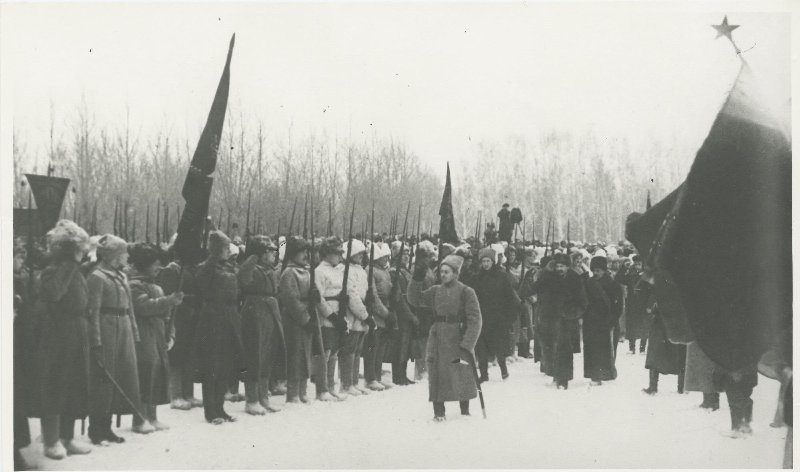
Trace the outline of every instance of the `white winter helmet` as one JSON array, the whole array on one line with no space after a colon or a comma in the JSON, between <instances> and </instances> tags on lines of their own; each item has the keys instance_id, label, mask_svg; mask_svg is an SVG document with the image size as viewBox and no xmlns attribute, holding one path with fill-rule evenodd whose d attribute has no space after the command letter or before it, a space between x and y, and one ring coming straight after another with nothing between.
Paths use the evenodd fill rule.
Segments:
<instances>
[{"instance_id":1,"label":"white winter helmet","mask_svg":"<svg viewBox=\"0 0 800 472\"><path fill-rule=\"evenodd\" d=\"M357 255L357 254L366 252L366 247L360 240L356 239L352 239L352 246L351 250L350 257ZM345 256L347 255L347 250L348 244L346 241L342 246L342 251ZM377 245L376 248L377 250Z\"/></svg>"},{"instance_id":2,"label":"white winter helmet","mask_svg":"<svg viewBox=\"0 0 800 472\"><path fill-rule=\"evenodd\" d=\"M392 253L388 245L384 243L378 242L375 244L375 248L372 261L376 261L384 257L391 257Z\"/></svg>"}]
</instances>

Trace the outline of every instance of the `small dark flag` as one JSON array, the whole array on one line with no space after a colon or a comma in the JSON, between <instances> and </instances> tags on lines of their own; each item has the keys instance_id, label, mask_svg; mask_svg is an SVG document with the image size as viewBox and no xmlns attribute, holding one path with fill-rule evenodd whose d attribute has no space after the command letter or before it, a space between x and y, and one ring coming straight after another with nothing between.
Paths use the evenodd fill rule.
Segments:
<instances>
[{"instance_id":1,"label":"small dark flag","mask_svg":"<svg viewBox=\"0 0 800 472\"><path fill-rule=\"evenodd\" d=\"M447 168L446 181L442 199L439 211L440 220L439 233L439 238L442 243L449 243L454 245L458 245L459 241L456 230L452 202L452 192L449 162Z\"/></svg>"},{"instance_id":2,"label":"small dark flag","mask_svg":"<svg viewBox=\"0 0 800 472\"><path fill-rule=\"evenodd\" d=\"M230 81L230 66L235 39L235 35L230 39L229 49L224 68L207 120L191 162L182 191L182 195L186 204L180 216L178 227L178 234L175 244L175 252L181 260L190 264L198 261L201 256L201 251L205 220L207 215L213 180L211 176L216 167L218 150L226 112Z\"/></svg>"}]
</instances>

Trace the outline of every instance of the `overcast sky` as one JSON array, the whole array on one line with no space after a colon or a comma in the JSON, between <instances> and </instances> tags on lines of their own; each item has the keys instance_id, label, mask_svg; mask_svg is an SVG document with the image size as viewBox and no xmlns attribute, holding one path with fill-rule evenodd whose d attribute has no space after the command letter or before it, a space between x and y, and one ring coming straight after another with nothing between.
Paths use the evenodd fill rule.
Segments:
<instances>
[{"instance_id":1,"label":"overcast sky","mask_svg":"<svg viewBox=\"0 0 800 472\"><path fill-rule=\"evenodd\" d=\"M127 104L133 128L146 137L168 127L174 135L196 138L205 119L223 65L230 35L235 32L230 105L254 122L260 118L273 135L285 136L291 122L297 133L320 132L357 139L360 135L394 136L438 170L446 159L456 164L470 154L475 142L548 129L594 130L638 140L674 136L699 146L740 65L731 45L711 28L727 12L730 23L742 25L733 35L753 67L770 99L780 105L790 98L790 18L781 13L741 13L742 4L697 2L664 4L578 3L436 4L109 4L2 4L0 19L1 68L12 90L14 127L31 151L45 157L52 102L58 129L65 133L83 96L99 125L117 129L124 124Z\"/></svg>"}]
</instances>

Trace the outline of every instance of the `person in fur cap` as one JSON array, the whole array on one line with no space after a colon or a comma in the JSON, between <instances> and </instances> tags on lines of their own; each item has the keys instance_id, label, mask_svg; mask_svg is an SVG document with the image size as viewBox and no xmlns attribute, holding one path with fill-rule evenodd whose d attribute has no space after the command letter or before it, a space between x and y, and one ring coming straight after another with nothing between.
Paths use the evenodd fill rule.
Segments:
<instances>
[{"instance_id":1,"label":"person in fur cap","mask_svg":"<svg viewBox=\"0 0 800 472\"><path fill-rule=\"evenodd\" d=\"M321 401L341 401L347 398L346 394L337 393L335 387L335 374L339 351L347 330L347 324L344 313L339 309L340 296L343 282L344 266L341 262L342 256L342 250L341 241L335 237L330 237L322 241L319 247L319 255L321 260L315 271L315 283L321 295L321 308L318 314L320 318L323 340L324 354L315 358L317 364L314 370L316 374L316 385L317 399Z\"/></svg>"},{"instance_id":2,"label":"person in fur cap","mask_svg":"<svg viewBox=\"0 0 800 472\"><path fill-rule=\"evenodd\" d=\"M268 236L258 235L249 239L245 250L247 258L241 265L238 275L242 304L241 314L242 320L242 339L245 357L246 370L241 377L244 382L246 402L245 411L252 415L263 415L269 412L278 412L278 408L269 402L269 381L274 360L285 347L284 342L282 321L277 299L279 284L278 274L274 267L277 247Z\"/></svg>"},{"instance_id":3,"label":"person in fur cap","mask_svg":"<svg viewBox=\"0 0 800 472\"><path fill-rule=\"evenodd\" d=\"M488 381L488 361L490 356L495 356L500 367L501 375L504 380L509 376L506 364L506 357L511 354L510 334L512 325L517 318L520 301L508 274L500 269L496 262L497 253L490 247L482 249L479 253L481 269L471 283L478 299L482 316L482 326L477 345L478 364L482 382Z\"/></svg>"},{"instance_id":4,"label":"person in fur cap","mask_svg":"<svg viewBox=\"0 0 800 472\"><path fill-rule=\"evenodd\" d=\"M421 323L406 299L408 285L411 281L411 274L407 269L410 259L409 255L406 250L401 254L398 248L393 257L396 262L399 257L399 271L397 262L392 263L390 271L392 286L392 298L390 304L397 316L398 324L398 331L393 344L394 349L390 356L392 360L392 380L394 384L404 386L416 383L407 377L407 366L413 352L414 334Z\"/></svg>"},{"instance_id":5,"label":"person in fur cap","mask_svg":"<svg viewBox=\"0 0 800 472\"><path fill-rule=\"evenodd\" d=\"M362 266L367 247L359 240L353 238L351 252L349 274L347 285L347 296L348 304L345 316L348 329L339 353L339 367L342 392L352 396L357 396L369 394L370 390L359 385L359 371L361 363L361 354L367 332L370 328L375 329L367 323L374 323L370 316L366 306L368 291L367 273ZM341 250L346 254L346 243Z\"/></svg>"},{"instance_id":6,"label":"person in fur cap","mask_svg":"<svg viewBox=\"0 0 800 472\"><path fill-rule=\"evenodd\" d=\"M130 285L134 311L141 340L136 346L136 353L143 415L157 431L169 428L158 420L156 410L158 405L168 403L168 331L169 319L173 308L182 303L184 293L178 290L165 297L161 287L154 282L160 270L159 249L148 244L137 243L130 248L130 261L132 266ZM144 419L134 416L134 428L141 428Z\"/></svg>"},{"instance_id":7,"label":"person in fur cap","mask_svg":"<svg viewBox=\"0 0 800 472\"><path fill-rule=\"evenodd\" d=\"M46 236L50 264L42 271L40 293L43 304L36 365L39 415L45 456L58 461L68 455L91 453L91 448L79 444L74 441L75 420L86 416L89 408L89 351L87 309L88 303L87 283L80 269L80 263L87 250L88 234L74 222L62 219Z\"/></svg>"},{"instance_id":8,"label":"person in fur cap","mask_svg":"<svg viewBox=\"0 0 800 472\"><path fill-rule=\"evenodd\" d=\"M459 401L462 415L469 415L469 401L477 396L477 386L474 376L475 348L481 331L482 319L480 305L474 290L458 281L458 275L464 260L454 254L443 259L439 269L441 284L426 287L427 270L421 265L415 268L413 279L409 285L407 298L411 305L417 307L429 307L433 312L433 321L427 346L426 358L429 372L429 399L433 404L435 422L445 421L445 401ZM421 252L417 257L423 259L428 256Z\"/></svg>"},{"instance_id":9,"label":"person in fur cap","mask_svg":"<svg viewBox=\"0 0 800 472\"><path fill-rule=\"evenodd\" d=\"M624 272L620 271L616 276L617 282L625 287L625 334L629 344L630 354L636 354L636 339L640 340L639 352L645 354L649 328L648 324L647 303L650 298L651 286L641 281L643 270L641 257L635 254L632 258L632 265Z\"/></svg>"},{"instance_id":10,"label":"person in fur cap","mask_svg":"<svg viewBox=\"0 0 800 472\"><path fill-rule=\"evenodd\" d=\"M168 351L169 363L169 390L171 399L170 408L180 410L189 410L195 407L202 407L203 401L194 397L194 346L199 307L195 283L197 264L188 264L181 260L174 248L175 235L172 239L168 252L174 254L174 259L158 273L158 285L162 288L165 295L170 295L180 289L184 295L182 302L173 309L169 320L170 346ZM204 258L199 255L197 259Z\"/></svg>"},{"instance_id":11,"label":"person in fur cap","mask_svg":"<svg viewBox=\"0 0 800 472\"><path fill-rule=\"evenodd\" d=\"M106 377L106 372L113 377L137 409L141 407L140 390L135 343L141 342L134 311L133 300L127 276L123 271L128 261L127 243L120 238L107 233L98 241L97 254L99 263L87 280L88 296L89 338L93 363L90 377L91 409L90 415L89 436L93 443L103 445L113 442L121 443L125 440L111 431L112 414L136 414ZM146 418L134 425L133 432L147 434L156 430Z\"/></svg>"},{"instance_id":12,"label":"person in fur cap","mask_svg":"<svg viewBox=\"0 0 800 472\"><path fill-rule=\"evenodd\" d=\"M241 338L241 320L238 308L239 293L237 275L235 269L229 261L231 241L222 231L211 231L208 240L208 258L198 265L195 275L195 287L198 299L198 321L195 333L195 359L198 377L202 384L204 415L207 422L217 425L237 420L224 410L224 398L229 386L243 367L243 348Z\"/></svg>"},{"instance_id":13,"label":"person in fur cap","mask_svg":"<svg viewBox=\"0 0 800 472\"><path fill-rule=\"evenodd\" d=\"M280 279L279 297L282 314L287 353L287 404L310 403L307 394L307 385L311 370L312 348L313 336L316 330L316 321L311 318L309 311L309 304L315 304L318 316L323 312L320 293L317 287L311 285L310 273L307 266L309 259L309 243L303 239L298 237L290 237L286 244L286 256L289 262Z\"/></svg>"},{"instance_id":14,"label":"person in fur cap","mask_svg":"<svg viewBox=\"0 0 800 472\"><path fill-rule=\"evenodd\" d=\"M523 290L522 297L538 294L538 303L542 311L542 322L551 326L552 332L544 337L543 353L547 350L552 354L552 364L545 373L553 377L558 389L567 389L569 380L573 378L573 333L588 304L584 283L580 276L570 269L571 259L565 254L556 254L540 272L541 276Z\"/></svg>"},{"instance_id":15,"label":"person in fur cap","mask_svg":"<svg viewBox=\"0 0 800 472\"><path fill-rule=\"evenodd\" d=\"M588 302L582 325L584 348L584 377L590 379L593 385L600 385L603 381L614 380L617 375L615 364L614 347L615 349L614 329L622 312L622 289L608 274L607 259L601 256L596 256L590 260L590 269L593 276L586 280L586 287Z\"/></svg>"},{"instance_id":16,"label":"person in fur cap","mask_svg":"<svg viewBox=\"0 0 800 472\"><path fill-rule=\"evenodd\" d=\"M420 382L423 378L427 369L425 358L429 333L432 323L433 310L426 306L412 307L419 323L416 329L414 339L415 380ZM435 285L437 279L435 271L431 268L431 264L436 264L438 260L436 253L436 247L428 240L421 241L415 254L414 268L414 272L425 270L425 276L424 281L426 289Z\"/></svg>"},{"instance_id":17,"label":"person in fur cap","mask_svg":"<svg viewBox=\"0 0 800 472\"><path fill-rule=\"evenodd\" d=\"M367 308L375 322L373 341L372 345L365 345L364 354L364 375L366 388L375 391L382 391L394 386L394 382L382 380L382 368L387 346L396 333L398 325L397 315L390 307L389 302L392 290L392 282L389 270L389 261L391 252L388 246L380 242L376 242L371 261L373 276L370 285L369 301Z\"/></svg>"}]
</instances>

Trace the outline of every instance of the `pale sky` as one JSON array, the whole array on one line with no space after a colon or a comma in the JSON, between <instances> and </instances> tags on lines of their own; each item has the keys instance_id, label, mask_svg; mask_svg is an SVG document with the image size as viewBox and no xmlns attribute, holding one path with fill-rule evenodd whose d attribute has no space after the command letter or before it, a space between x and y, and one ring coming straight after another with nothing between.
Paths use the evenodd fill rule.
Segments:
<instances>
[{"instance_id":1,"label":"pale sky","mask_svg":"<svg viewBox=\"0 0 800 472\"><path fill-rule=\"evenodd\" d=\"M122 128L128 104L132 126L145 138L164 128L196 142L221 72L230 35L235 32L230 104L254 124L260 118L272 136L286 136L290 123L299 134L311 132L357 138L363 134L395 137L439 171L447 159L456 165L473 151L476 142L549 129L594 130L635 140L673 136L700 145L738 69L739 61L726 38L716 40L713 28L727 12L730 23L742 25L733 36L755 70L768 97L780 106L790 98L790 17L781 13L766 13L766 2L621 3L536 3L404 4L399 3L209 4L0 4L0 74L6 75L14 126L30 150L45 160L51 104L55 111L57 131L66 134L83 96L100 127Z\"/></svg>"}]
</instances>

